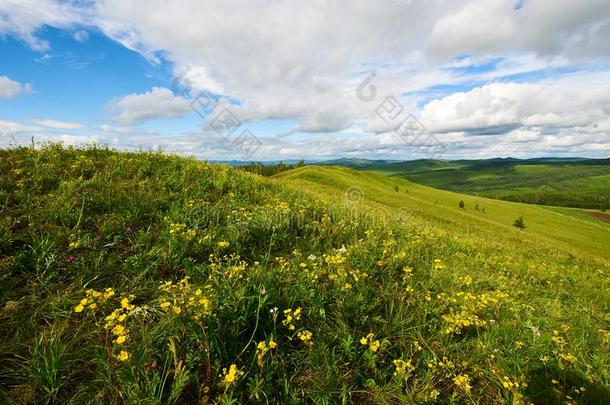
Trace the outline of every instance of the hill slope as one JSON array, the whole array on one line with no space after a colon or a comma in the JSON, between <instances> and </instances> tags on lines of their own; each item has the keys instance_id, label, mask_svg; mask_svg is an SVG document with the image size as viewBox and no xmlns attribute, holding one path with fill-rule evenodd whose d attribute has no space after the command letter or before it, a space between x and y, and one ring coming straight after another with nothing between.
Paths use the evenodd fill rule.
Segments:
<instances>
[{"instance_id":1,"label":"hill slope","mask_svg":"<svg viewBox=\"0 0 610 405\"><path fill-rule=\"evenodd\" d=\"M151 153L124 154L97 148L63 150L58 144L39 149L0 150L0 403L432 403L525 403L610 403L609 262L596 256L596 246L589 241L572 251L553 235L539 245L534 211L525 212L527 230L517 233L496 213L508 205L489 206L486 214L456 211L455 197L395 179L341 169L304 168L268 179L225 166ZM575 228L587 235L593 229L575 222ZM344 189L352 187L347 204L343 201ZM413 211L400 211L408 201ZM438 195L438 205L426 199Z\"/></svg>"},{"instance_id":2,"label":"hill slope","mask_svg":"<svg viewBox=\"0 0 610 405\"><path fill-rule=\"evenodd\" d=\"M358 166L339 164L338 165L379 172L408 179L414 182L446 190L519 202L559 206L604 209L610 209L610 159L556 158L516 159L509 158L503 159L441 161L435 160L418 160L406 162L359 162Z\"/></svg>"},{"instance_id":3,"label":"hill slope","mask_svg":"<svg viewBox=\"0 0 610 405\"><path fill-rule=\"evenodd\" d=\"M345 168L307 166L301 169L285 172L275 177L285 181L286 185L327 196L334 194L339 202L345 199L345 192L354 193L362 205L369 203L378 208L383 208L399 215L408 215L411 220L432 222L458 232L475 233L483 233L488 237L500 240L507 238L528 243L542 243L549 247L577 254L610 259L610 225L601 221L593 220L581 210L553 208L481 198L439 190L403 180L369 172L359 172ZM526 229L522 231L511 226L518 216L524 217ZM458 205L462 199L465 203L465 209L460 209Z\"/></svg>"},{"instance_id":4,"label":"hill slope","mask_svg":"<svg viewBox=\"0 0 610 405\"><path fill-rule=\"evenodd\" d=\"M495 159L446 161L427 159L399 162L356 159L340 159L323 163L323 165L343 166L360 170L368 170L404 178L416 183L451 191L511 201L554 206L577 207L597 209L610 209L610 159L560 158L539 158L529 159L497 158Z\"/></svg>"}]
</instances>

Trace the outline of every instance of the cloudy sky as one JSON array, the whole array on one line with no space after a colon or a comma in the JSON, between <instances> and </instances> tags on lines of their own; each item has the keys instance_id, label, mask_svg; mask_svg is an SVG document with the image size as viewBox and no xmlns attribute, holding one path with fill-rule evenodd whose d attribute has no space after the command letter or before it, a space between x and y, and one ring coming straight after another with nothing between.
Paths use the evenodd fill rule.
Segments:
<instances>
[{"instance_id":1,"label":"cloudy sky","mask_svg":"<svg viewBox=\"0 0 610 405\"><path fill-rule=\"evenodd\" d=\"M291 1L269 0L97 0L0 0L0 147L46 140L75 144L96 142L120 149L159 149L211 159L240 159L265 160L352 157L410 159L426 157L463 158L558 156L610 157L610 0L299 0Z\"/></svg>"}]
</instances>

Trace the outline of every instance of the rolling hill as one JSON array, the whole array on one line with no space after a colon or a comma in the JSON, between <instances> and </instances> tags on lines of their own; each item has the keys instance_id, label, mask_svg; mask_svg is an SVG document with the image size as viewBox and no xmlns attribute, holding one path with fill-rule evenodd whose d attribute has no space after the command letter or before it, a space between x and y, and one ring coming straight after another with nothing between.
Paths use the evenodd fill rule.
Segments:
<instances>
[{"instance_id":1,"label":"rolling hill","mask_svg":"<svg viewBox=\"0 0 610 405\"><path fill-rule=\"evenodd\" d=\"M323 164L349 167L360 170L369 170L393 176L405 178L414 182L446 190L505 200L555 206L576 207L596 209L610 209L610 159L558 158L540 158L530 159L498 158L497 159L444 161L427 159L402 162L370 161L344 159L326 162Z\"/></svg>"},{"instance_id":2,"label":"rolling hill","mask_svg":"<svg viewBox=\"0 0 610 405\"><path fill-rule=\"evenodd\" d=\"M285 185L324 196L333 195L340 200L345 198L350 199L349 192L356 193L355 206L364 209L369 206L397 215L403 215L414 221L427 221L460 232L467 232L501 240L506 237L526 243L539 243L567 251L610 259L610 224L593 219L581 210L566 208L554 208L469 196L428 187L397 178L366 171L360 172L345 168L308 166L300 169L284 172L275 177L285 181ZM512 226L514 220L521 216L525 219L526 230L522 231ZM465 203L465 208L461 209L458 205L462 199Z\"/></svg>"}]
</instances>

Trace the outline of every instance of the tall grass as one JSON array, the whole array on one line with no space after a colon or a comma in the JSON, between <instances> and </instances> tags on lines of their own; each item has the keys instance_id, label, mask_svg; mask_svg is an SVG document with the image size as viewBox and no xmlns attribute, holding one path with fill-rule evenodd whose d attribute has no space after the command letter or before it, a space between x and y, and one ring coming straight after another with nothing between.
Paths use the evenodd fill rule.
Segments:
<instances>
[{"instance_id":1,"label":"tall grass","mask_svg":"<svg viewBox=\"0 0 610 405\"><path fill-rule=\"evenodd\" d=\"M154 153L119 153L101 148L67 149L58 144L39 149L25 148L0 151L0 399L5 403L346 403L455 402L498 403L557 402L606 403L610 400L608 266L533 246L487 244L464 239L459 232L421 223L406 225L373 210L358 211L335 202L292 191L272 180L224 166Z\"/></svg>"}]
</instances>

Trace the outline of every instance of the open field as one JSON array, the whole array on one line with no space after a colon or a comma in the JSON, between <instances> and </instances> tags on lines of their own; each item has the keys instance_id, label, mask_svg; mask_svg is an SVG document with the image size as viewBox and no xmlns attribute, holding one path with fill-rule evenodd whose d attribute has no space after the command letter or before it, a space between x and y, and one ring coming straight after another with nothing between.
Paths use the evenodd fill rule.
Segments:
<instances>
[{"instance_id":1,"label":"open field","mask_svg":"<svg viewBox=\"0 0 610 405\"><path fill-rule=\"evenodd\" d=\"M302 169L282 173L276 177L290 179L287 186L297 184L297 188L306 189L311 192L320 192L324 195L336 195L343 199L343 194L335 192L357 186L366 202L374 203L376 208L400 214L406 209L406 213L415 221L423 220L437 224L446 229L450 228L457 231L488 234L489 238L500 239L505 237L544 244L552 248L559 246L567 251L610 259L610 225L592 218L584 211L576 209L547 207L482 198L449 192L413 183L400 179L366 171L358 172L347 168L309 166ZM526 230L522 231L511 226L518 216L525 218ZM465 209L459 208L459 203L462 199L465 203Z\"/></svg>"},{"instance_id":2,"label":"open field","mask_svg":"<svg viewBox=\"0 0 610 405\"><path fill-rule=\"evenodd\" d=\"M545 205L599 209L610 209L610 159L551 158L525 159L511 159L463 160L450 161L430 160L418 160L405 162L354 160L348 159L327 162L361 170L369 170L407 179L416 183L451 191L505 200Z\"/></svg>"},{"instance_id":3,"label":"open field","mask_svg":"<svg viewBox=\"0 0 610 405\"><path fill-rule=\"evenodd\" d=\"M341 168L304 167L266 178L221 165L150 153L126 154L100 149L65 149L55 145L39 150L24 148L0 152L0 398L3 403L413 403L606 403L610 402L609 225L572 210L544 208L480 198L480 211L473 209L474 199L389 177ZM524 216L525 231L510 226L516 215ZM464 210L457 207L460 198L466 202Z\"/></svg>"}]
</instances>

